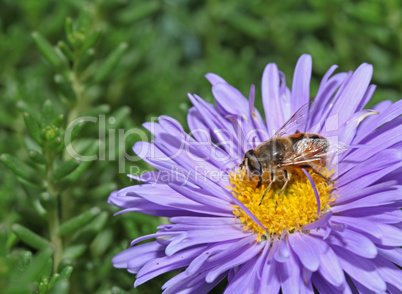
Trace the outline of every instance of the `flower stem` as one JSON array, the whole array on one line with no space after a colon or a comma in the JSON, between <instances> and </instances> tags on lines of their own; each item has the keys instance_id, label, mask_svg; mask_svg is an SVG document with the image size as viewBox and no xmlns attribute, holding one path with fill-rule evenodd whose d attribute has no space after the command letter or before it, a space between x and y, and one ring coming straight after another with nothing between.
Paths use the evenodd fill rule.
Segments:
<instances>
[{"instance_id":1,"label":"flower stem","mask_svg":"<svg viewBox=\"0 0 402 294\"><path fill-rule=\"evenodd\" d=\"M58 235L58 231L60 223L59 209L58 205L59 201L59 192L55 184L52 179L53 165L53 156L52 152L48 151L47 155L49 162L46 167L46 180L47 192L55 198L55 205L48 213L48 222L50 239L55 251L54 254L53 268L54 272L57 272L57 269L62 258L63 252L63 245L61 237Z\"/></svg>"},{"instance_id":2,"label":"flower stem","mask_svg":"<svg viewBox=\"0 0 402 294\"><path fill-rule=\"evenodd\" d=\"M63 250L63 246L61 238L58 234L59 224L59 216L58 209L53 209L55 210L50 211L48 215L48 219L50 238L53 245L55 249L54 255L53 268L54 272L56 273L61 260L62 260Z\"/></svg>"}]
</instances>

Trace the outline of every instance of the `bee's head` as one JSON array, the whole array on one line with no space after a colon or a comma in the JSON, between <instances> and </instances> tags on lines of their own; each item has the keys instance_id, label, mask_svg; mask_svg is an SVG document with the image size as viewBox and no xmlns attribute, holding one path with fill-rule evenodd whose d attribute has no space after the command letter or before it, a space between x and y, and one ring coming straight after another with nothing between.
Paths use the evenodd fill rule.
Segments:
<instances>
[{"instance_id":1,"label":"bee's head","mask_svg":"<svg viewBox=\"0 0 402 294\"><path fill-rule=\"evenodd\" d=\"M248 150L245 154L242 162L240 165L241 168L245 167L246 168L246 172L254 176L258 176L262 175L262 170L261 165L253 150L251 149L252 150Z\"/></svg>"}]
</instances>

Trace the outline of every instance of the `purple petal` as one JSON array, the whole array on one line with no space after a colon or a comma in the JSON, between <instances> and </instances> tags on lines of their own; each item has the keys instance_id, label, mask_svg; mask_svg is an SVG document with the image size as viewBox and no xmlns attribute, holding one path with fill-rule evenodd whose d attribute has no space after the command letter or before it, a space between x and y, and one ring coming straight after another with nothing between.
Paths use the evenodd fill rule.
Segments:
<instances>
[{"instance_id":1,"label":"purple petal","mask_svg":"<svg viewBox=\"0 0 402 294\"><path fill-rule=\"evenodd\" d=\"M376 89L377 86L375 85L370 85L367 90L360 102L357 108L357 110L359 110L363 109L365 105L369 102Z\"/></svg>"},{"instance_id":2,"label":"purple petal","mask_svg":"<svg viewBox=\"0 0 402 294\"><path fill-rule=\"evenodd\" d=\"M379 244L386 246L394 246L398 247L402 246L402 230L401 230L396 227L392 225L381 224L377 224L377 225L380 229L382 232L382 237L380 240Z\"/></svg>"},{"instance_id":3,"label":"purple petal","mask_svg":"<svg viewBox=\"0 0 402 294\"><path fill-rule=\"evenodd\" d=\"M378 114L378 112L369 109L365 109L355 113L344 125L340 127L340 130L339 141L347 145L349 145L352 141L355 136L357 129L358 125L366 118L369 116Z\"/></svg>"},{"instance_id":4,"label":"purple petal","mask_svg":"<svg viewBox=\"0 0 402 294\"><path fill-rule=\"evenodd\" d=\"M135 239L130 243L130 246L134 246L136 244L145 240L147 240L160 237L169 237L173 236L178 235L181 233L179 232L155 232L157 233L142 236Z\"/></svg>"},{"instance_id":5,"label":"purple petal","mask_svg":"<svg viewBox=\"0 0 402 294\"><path fill-rule=\"evenodd\" d=\"M339 203L346 202L359 199L367 196L368 195L374 194L379 192L384 191L398 183L395 181L386 181L388 182L383 182L378 184L367 187L350 192L351 191L347 191L347 193L343 193L343 194L339 193L339 198L336 199L334 203Z\"/></svg>"},{"instance_id":6,"label":"purple petal","mask_svg":"<svg viewBox=\"0 0 402 294\"><path fill-rule=\"evenodd\" d=\"M319 195L314 181L308 172L304 169L302 169L304 174L306 175L312 187L316 198L317 206L317 216L319 216L321 208L321 204Z\"/></svg>"},{"instance_id":7,"label":"purple petal","mask_svg":"<svg viewBox=\"0 0 402 294\"><path fill-rule=\"evenodd\" d=\"M263 271L261 275L261 293L279 293L280 286L280 282L277 269L277 263L273 260L267 261L269 260L267 260L264 266Z\"/></svg>"},{"instance_id":8,"label":"purple petal","mask_svg":"<svg viewBox=\"0 0 402 294\"><path fill-rule=\"evenodd\" d=\"M398 266L402 266L402 248L394 248L389 250L385 249L377 249L379 250L379 254L388 260L398 265Z\"/></svg>"},{"instance_id":9,"label":"purple petal","mask_svg":"<svg viewBox=\"0 0 402 294\"><path fill-rule=\"evenodd\" d=\"M220 83L227 83L224 79L217 75L213 73L209 73L205 75L205 76L209 82L213 85Z\"/></svg>"},{"instance_id":10,"label":"purple petal","mask_svg":"<svg viewBox=\"0 0 402 294\"><path fill-rule=\"evenodd\" d=\"M182 251L174 255L170 256L165 256L157 258L154 258L143 265L141 269L138 271L135 282L134 287L136 287L157 276L167 272L186 267L192 260L206 248L206 246L198 247Z\"/></svg>"},{"instance_id":11,"label":"purple petal","mask_svg":"<svg viewBox=\"0 0 402 294\"><path fill-rule=\"evenodd\" d=\"M334 101L331 101L337 90L344 82L347 79L348 75L347 73L340 73L336 74L323 84L324 80L323 79L313 104L317 105L315 111L315 115L311 117L310 127L315 125L321 123L321 127L323 127L325 121ZM330 73L332 67L326 74ZM317 129L321 131L321 128Z\"/></svg>"},{"instance_id":12,"label":"purple petal","mask_svg":"<svg viewBox=\"0 0 402 294\"><path fill-rule=\"evenodd\" d=\"M326 240L327 242L335 247L339 246L343 250L352 252L366 258L374 258L377 254L377 248L371 240L363 235L351 230L346 229L341 232L337 232L333 230ZM321 236L325 233L318 231L309 231L313 235Z\"/></svg>"},{"instance_id":13,"label":"purple petal","mask_svg":"<svg viewBox=\"0 0 402 294\"><path fill-rule=\"evenodd\" d=\"M225 261L220 263L220 265L219 265L210 271L209 272L206 277L206 282L209 283L213 281L221 274L236 266L249 262L250 260L260 252L264 245L265 244L259 243L255 244L250 244L248 249L243 249L243 250L237 254L236 253L236 258L231 258Z\"/></svg>"},{"instance_id":14,"label":"purple petal","mask_svg":"<svg viewBox=\"0 0 402 294\"><path fill-rule=\"evenodd\" d=\"M382 233L380 229L377 225L376 223L366 220L360 218L348 217L344 216L334 215L331 220L336 223L343 224L345 224L347 228L353 228L364 233L367 233L377 238L381 238L382 237Z\"/></svg>"},{"instance_id":15,"label":"purple petal","mask_svg":"<svg viewBox=\"0 0 402 294\"><path fill-rule=\"evenodd\" d=\"M402 191L402 186L393 186L392 189L382 192L373 194L357 200L347 203L343 203L339 205L333 207L332 210L335 213L341 212L347 210L359 208L370 207L377 207L382 205L386 205L392 203L401 199Z\"/></svg>"},{"instance_id":16,"label":"purple petal","mask_svg":"<svg viewBox=\"0 0 402 294\"><path fill-rule=\"evenodd\" d=\"M283 263L277 263L277 269L281 284L282 293L285 294L299 293L299 289L300 269L299 264L294 255L291 253L287 261Z\"/></svg>"},{"instance_id":17,"label":"purple petal","mask_svg":"<svg viewBox=\"0 0 402 294\"><path fill-rule=\"evenodd\" d=\"M365 160L372 156L372 155L392 146L397 143L401 141L402 139L399 135L402 133L402 124L391 129L386 131L381 131L386 128L381 128L375 131L371 137L370 135L370 140L365 140L366 147L360 149L346 157L345 160L354 159L352 158L357 157L361 160Z\"/></svg>"},{"instance_id":18,"label":"purple petal","mask_svg":"<svg viewBox=\"0 0 402 294\"><path fill-rule=\"evenodd\" d=\"M228 285L223 294L238 293L250 293L254 292L254 288L260 283L256 277L256 262L260 259L256 255L255 257L243 265L240 269L234 276L230 283Z\"/></svg>"},{"instance_id":19,"label":"purple petal","mask_svg":"<svg viewBox=\"0 0 402 294\"><path fill-rule=\"evenodd\" d=\"M389 261L380 255L378 255L374 263L375 266L380 275L384 280L386 282L394 286L399 289L402 289L402 272L399 268Z\"/></svg>"},{"instance_id":20,"label":"purple petal","mask_svg":"<svg viewBox=\"0 0 402 294\"><path fill-rule=\"evenodd\" d=\"M372 76L373 70L373 66L365 63L358 67L347 84L342 94L341 98L334 106L330 115L337 114L339 115L339 123L342 124L348 120L356 110L361 100L366 92L370 82Z\"/></svg>"},{"instance_id":21,"label":"purple petal","mask_svg":"<svg viewBox=\"0 0 402 294\"><path fill-rule=\"evenodd\" d=\"M351 71L346 74L342 73L338 74L331 78L331 80L337 78L337 86L339 83L339 88L330 88L331 92L327 93L327 101L328 99L327 105L321 105L321 107L317 106L316 115L318 119L315 123L320 125L319 132L326 131L330 131L337 130L343 122L339 122L339 116L337 113L333 113L334 106L338 103L341 98L342 100L342 95L352 76L353 72ZM335 121L337 124L333 125L332 121Z\"/></svg>"},{"instance_id":22,"label":"purple petal","mask_svg":"<svg viewBox=\"0 0 402 294\"><path fill-rule=\"evenodd\" d=\"M289 247L287 241L285 241L285 238L281 238L281 240L279 241L275 241L278 245L277 249L274 253L274 257L277 262L282 263L287 261L290 255L290 252Z\"/></svg>"},{"instance_id":23,"label":"purple petal","mask_svg":"<svg viewBox=\"0 0 402 294\"><path fill-rule=\"evenodd\" d=\"M221 252L229 252L228 249L233 248L232 246L239 243L241 241L235 240L228 240L230 241L221 242L214 244L209 245L208 249L203 252L193 259L193 260L190 264L185 271L188 276L190 276L196 274L197 272L201 272L209 269L213 267L213 264L207 263L209 264L205 264L210 257L220 253Z\"/></svg>"},{"instance_id":24,"label":"purple petal","mask_svg":"<svg viewBox=\"0 0 402 294\"><path fill-rule=\"evenodd\" d=\"M233 224L232 226L228 226L217 228L212 228L208 230L192 230L182 234L176 237L166 248L166 255L171 255L179 251L184 249L195 245L211 243L243 238L249 236L251 233L244 232L242 226Z\"/></svg>"},{"instance_id":25,"label":"purple petal","mask_svg":"<svg viewBox=\"0 0 402 294\"><path fill-rule=\"evenodd\" d=\"M197 109L197 108L193 106L189 110L187 117L187 121L190 131L191 136L193 136L197 141L198 142L210 142L212 143L211 135L210 134L210 130L208 126L204 121L205 117L203 117Z\"/></svg>"},{"instance_id":26,"label":"purple petal","mask_svg":"<svg viewBox=\"0 0 402 294\"><path fill-rule=\"evenodd\" d=\"M293 80L291 101L292 113L294 113L301 107L309 102L310 96L310 81L312 69L312 61L310 55L304 54L299 59L296 65Z\"/></svg>"},{"instance_id":27,"label":"purple petal","mask_svg":"<svg viewBox=\"0 0 402 294\"><path fill-rule=\"evenodd\" d=\"M378 153L365 162L357 164L354 168L344 174L340 171L341 176L339 178L338 191L339 195L343 195L349 193L347 192L358 190L368 186L375 182L379 179L397 169L402 166L402 152L398 150L385 150Z\"/></svg>"},{"instance_id":28,"label":"purple petal","mask_svg":"<svg viewBox=\"0 0 402 294\"><path fill-rule=\"evenodd\" d=\"M345 278L343 270L339 262L338 258L333 250L327 245L324 251L320 256L321 260L319 269L318 270L323 277L331 284L336 287L339 287L345 283Z\"/></svg>"},{"instance_id":29,"label":"purple petal","mask_svg":"<svg viewBox=\"0 0 402 294\"><path fill-rule=\"evenodd\" d=\"M233 217L201 217L203 218L197 217L177 216L178 217L173 217L168 220L172 223L179 224L194 225L211 226L232 225L235 221Z\"/></svg>"},{"instance_id":30,"label":"purple petal","mask_svg":"<svg viewBox=\"0 0 402 294\"><path fill-rule=\"evenodd\" d=\"M321 227L325 226L331 217L333 213L331 212L333 211L330 211L324 214L320 215L319 220L316 221L303 226L302 229L305 230L312 230Z\"/></svg>"},{"instance_id":31,"label":"purple petal","mask_svg":"<svg viewBox=\"0 0 402 294\"><path fill-rule=\"evenodd\" d=\"M373 131L386 123L394 119L402 114L402 101L398 101L391 105L387 108L384 111L383 109L377 117L376 115L376 119L372 119L368 118L367 121L363 121L358 131L355 142L359 142ZM388 104L388 102L384 102L382 103Z\"/></svg>"},{"instance_id":32,"label":"purple petal","mask_svg":"<svg viewBox=\"0 0 402 294\"><path fill-rule=\"evenodd\" d=\"M319 268L320 264L320 256L323 252L325 248L325 243L316 238L302 235L299 233L295 233L290 235L289 236L289 242L290 246L296 254L303 265L309 270L313 272Z\"/></svg>"},{"instance_id":33,"label":"purple petal","mask_svg":"<svg viewBox=\"0 0 402 294\"><path fill-rule=\"evenodd\" d=\"M377 223L394 224L399 223L402 218L402 212L399 208L391 207L368 207L370 208L359 209L359 208L355 209L347 210L338 213L338 215L343 216L347 216L364 219Z\"/></svg>"},{"instance_id":34,"label":"purple petal","mask_svg":"<svg viewBox=\"0 0 402 294\"><path fill-rule=\"evenodd\" d=\"M279 89L280 85L279 72L276 64L269 63L266 67L263 74L262 81L262 96L264 109L267 125L268 133L272 136L285 122L283 113L282 108L281 97L279 97Z\"/></svg>"},{"instance_id":35,"label":"purple petal","mask_svg":"<svg viewBox=\"0 0 402 294\"><path fill-rule=\"evenodd\" d=\"M216 103L220 111L225 115L231 115L244 116L248 117L248 113L247 110L249 107L247 99L241 94L241 92L232 86L226 83L219 83L212 86L212 91L215 98Z\"/></svg>"},{"instance_id":36,"label":"purple petal","mask_svg":"<svg viewBox=\"0 0 402 294\"><path fill-rule=\"evenodd\" d=\"M170 187L164 184L159 184L151 185L145 184L143 185L138 185L129 187L124 189L119 192L122 195L130 197L139 197L143 198L148 201L154 203L156 208L160 206L165 206L165 207L184 211L186 210L199 213L205 213L209 215L228 216L229 212L222 209L218 208L213 209L211 206L195 202L185 197L185 195L179 193L174 190Z\"/></svg>"},{"instance_id":37,"label":"purple petal","mask_svg":"<svg viewBox=\"0 0 402 294\"><path fill-rule=\"evenodd\" d=\"M322 276L318 274L314 274L312 277L312 281L319 293L332 294L337 294L342 293L347 294L345 293L351 294L352 293L349 288L350 287L335 287L327 282Z\"/></svg>"},{"instance_id":38,"label":"purple petal","mask_svg":"<svg viewBox=\"0 0 402 294\"><path fill-rule=\"evenodd\" d=\"M219 209L219 210L228 214L228 216L233 216L233 209L228 202L228 197L224 200L218 198L211 195L207 193L201 189L185 186L173 184L168 185L177 192L183 195L186 195L186 198L204 205L213 207L215 209ZM227 195L226 193L222 193L218 195L222 197Z\"/></svg>"},{"instance_id":39,"label":"purple petal","mask_svg":"<svg viewBox=\"0 0 402 294\"><path fill-rule=\"evenodd\" d=\"M164 246L163 246L155 241L148 243L139 245L125 250L119 253L113 257L112 262L114 267L119 268L128 268L131 272L136 273L148 261L158 257L163 256Z\"/></svg>"},{"instance_id":40,"label":"purple petal","mask_svg":"<svg viewBox=\"0 0 402 294\"><path fill-rule=\"evenodd\" d=\"M373 262L365 258L360 257L348 251L335 246L333 248L338 257L342 267L352 278L364 285L370 290L374 291L383 292L387 289L384 281L374 267Z\"/></svg>"},{"instance_id":41,"label":"purple petal","mask_svg":"<svg viewBox=\"0 0 402 294\"><path fill-rule=\"evenodd\" d=\"M231 156L237 152L236 146L237 142L233 129L230 123L225 119L221 115L216 108L211 104L206 102L202 99L196 95L192 95L188 94L190 100L196 108L200 114L203 120L213 139L217 144L221 144L222 146ZM232 143L227 146L228 142Z\"/></svg>"},{"instance_id":42,"label":"purple petal","mask_svg":"<svg viewBox=\"0 0 402 294\"><path fill-rule=\"evenodd\" d=\"M256 136L258 136L259 141L262 142L268 140L269 138L266 128L266 126L259 112L255 107L255 88L253 84L250 89L249 100L249 110L253 128L255 131Z\"/></svg>"}]
</instances>

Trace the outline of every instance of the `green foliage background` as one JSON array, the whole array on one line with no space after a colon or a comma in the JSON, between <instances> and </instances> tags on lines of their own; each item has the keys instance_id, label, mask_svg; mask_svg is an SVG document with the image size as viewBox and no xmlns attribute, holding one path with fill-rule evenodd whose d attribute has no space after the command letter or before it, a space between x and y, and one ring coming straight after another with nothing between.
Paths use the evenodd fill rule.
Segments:
<instances>
[{"instance_id":1,"label":"green foliage background","mask_svg":"<svg viewBox=\"0 0 402 294\"><path fill-rule=\"evenodd\" d=\"M0 288L9 293L159 293L161 285L170 277L166 275L136 289L132 288L134 277L123 270L113 269L110 260L116 253L128 247L129 241L141 235L151 233L164 220L133 213L112 217L117 210L105 203L111 191L133 184L125 175L133 164L126 160L122 169L119 160L126 154L132 155L131 147L140 138L133 134L127 137L124 144L115 150L110 149L109 143L117 139L118 129L128 130L141 127L141 123L163 114L171 116L185 124L186 113L190 105L185 93L196 93L212 102L209 83L203 77L208 71L219 74L247 95L250 85L255 84L259 88L262 71L268 62L276 62L291 83L294 65L301 54L308 53L313 57L313 93L326 69L337 63L342 71L354 70L361 62L373 63L374 67L373 83L379 85L370 106L384 99L400 100L402 73L402 2L397 0L367 1L330 0L234 1L157 0L69 1L29 0L22 1L0 0L0 159L4 164L0 165ZM77 163L65 151L64 133L70 121L85 115L113 117L115 122L107 121L103 145L99 145L98 123L88 123L79 126L81 130L74 142L77 149L88 155L96 154L99 148L106 148L106 160ZM146 164L135 162L141 170L150 170ZM223 284L215 292L222 291ZM116 138L110 136L114 131Z\"/></svg>"}]
</instances>

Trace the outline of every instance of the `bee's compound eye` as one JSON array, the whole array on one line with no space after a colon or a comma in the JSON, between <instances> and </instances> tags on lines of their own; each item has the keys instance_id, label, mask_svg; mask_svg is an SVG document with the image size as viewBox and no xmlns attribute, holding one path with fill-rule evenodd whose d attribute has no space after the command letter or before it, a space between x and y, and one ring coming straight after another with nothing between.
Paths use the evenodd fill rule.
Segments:
<instances>
[{"instance_id":1,"label":"bee's compound eye","mask_svg":"<svg viewBox=\"0 0 402 294\"><path fill-rule=\"evenodd\" d=\"M259 176L261 173L261 167L260 163L257 158L254 152L254 150L250 150L245 153L244 160L246 166L249 172L254 175Z\"/></svg>"}]
</instances>

